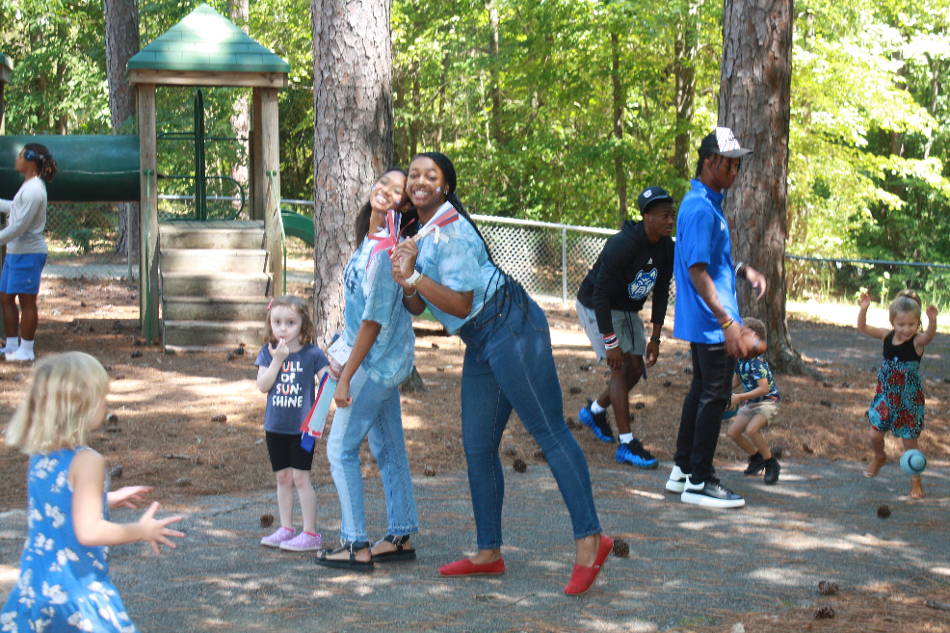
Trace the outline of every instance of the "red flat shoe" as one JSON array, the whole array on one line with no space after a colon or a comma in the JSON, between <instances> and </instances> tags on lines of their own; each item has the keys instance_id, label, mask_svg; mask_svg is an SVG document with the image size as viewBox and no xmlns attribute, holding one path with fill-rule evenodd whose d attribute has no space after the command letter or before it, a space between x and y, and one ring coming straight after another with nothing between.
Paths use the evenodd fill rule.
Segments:
<instances>
[{"instance_id":1,"label":"red flat shoe","mask_svg":"<svg viewBox=\"0 0 950 633\"><path fill-rule=\"evenodd\" d=\"M489 564L474 564L469 558L465 558L458 561L441 566L438 570L441 575L446 576L496 575L505 573L506 567L503 558Z\"/></svg>"},{"instance_id":2,"label":"red flat shoe","mask_svg":"<svg viewBox=\"0 0 950 633\"><path fill-rule=\"evenodd\" d=\"M573 568L569 585L564 589L564 593L568 595L579 595L584 593L589 590L595 581L604 563L612 551L613 546L613 542L611 538L605 535L601 535L601 539L597 555L593 566L589 567L582 566L575 564Z\"/></svg>"}]
</instances>

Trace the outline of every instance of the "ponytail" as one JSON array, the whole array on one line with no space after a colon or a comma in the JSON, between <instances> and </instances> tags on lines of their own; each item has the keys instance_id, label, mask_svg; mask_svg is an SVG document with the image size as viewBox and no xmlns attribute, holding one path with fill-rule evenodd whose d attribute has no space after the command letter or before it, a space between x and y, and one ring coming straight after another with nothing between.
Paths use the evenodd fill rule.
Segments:
<instances>
[{"instance_id":1,"label":"ponytail","mask_svg":"<svg viewBox=\"0 0 950 633\"><path fill-rule=\"evenodd\" d=\"M29 143L24 146L24 158L27 160L36 164L38 173L41 179L48 183L52 182L58 170L58 165L51 155L47 147L37 143Z\"/></svg>"}]
</instances>

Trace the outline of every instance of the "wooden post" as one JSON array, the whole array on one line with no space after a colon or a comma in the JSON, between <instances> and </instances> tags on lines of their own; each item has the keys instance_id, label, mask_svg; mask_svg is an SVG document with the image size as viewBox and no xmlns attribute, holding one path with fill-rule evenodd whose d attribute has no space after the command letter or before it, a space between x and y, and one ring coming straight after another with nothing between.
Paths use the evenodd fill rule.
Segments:
<instances>
[{"instance_id":1,"label":"wooden post","mask_svg":"<svg viewBox=\"0 0 950 633\"><path fill-rule=\"evenodd\" d=\"M266 243L273 279L271 287L275 296L284 293L283 278L284 269L282 236L280 228L279 208L280 190L279 170L278 105L277 89L260 89L260 124L254 137L260 137L261 151L261 164L264 172L263 201Z\"/></svg>"},{"instance_id":2,"label":"wooden post","mask_svg":"<svg viewBox=\"0 0 950 633\"><path fill-rule=\"evenodd\" d=\"M264 169L262 159L262 135L261 88L253 88L252 126L249 145L250 153L249 175L250 187L250 210L249 217L253 220L264 220Z\"/></svg>"},{"instance_id":3,"label":"wooden post","mask_svg":"<svg viewBox=\"0 0 950 633\"><path fill-rule=\"evenodd\" d=\"M140 147L140 192L140 252L139 277L140 321L143 335L149 338L159 337L159 319L158 234L156 133L155 84L138 84L137 116Z\"/></svg>"},{"instance_id":4,"label":"wooden post","mask_svg":"<svg viewBox=\"0 0 950 633\"><path fill-rule=\"evenodd\" d=\"M4 81L0 80L0 135L4 135Z\"/></svg>"}]
</instances>

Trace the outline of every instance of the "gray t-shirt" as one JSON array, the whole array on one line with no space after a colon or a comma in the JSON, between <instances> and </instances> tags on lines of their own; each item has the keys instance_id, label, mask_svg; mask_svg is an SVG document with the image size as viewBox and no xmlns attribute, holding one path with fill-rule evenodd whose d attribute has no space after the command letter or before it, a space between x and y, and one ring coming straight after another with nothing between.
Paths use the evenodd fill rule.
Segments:
<instances>
[{"instance_id":1,"label":"gray t-shirt","mask_svg":"<svg viewBox=\"0 0 950 633\"><path fill-rule=\"evenodd\" d=\"M323 352L316 345L306 344L300 351L289 354L282 364L281 369L274 384L268 393L265 415L265 431L284 434L295 434L300 433L301 424L313 405L315 397L315 377L320 370L329 364ZM269 367L273 359L269 346L265 344L259 353L254 366Z\"/></svg>"},{"instance_id":2,"label":"gray t-shirt","mask_svg":"<svg viewBox=\"0 0 950 633\"><path fill-rule=\"evenodd\" d=\"M47 243L43 234L45 226L47 210L47 194L45 182L39 177L33 177L22 185L12 201L0 200L0 213L9 214L8 224L0 233L0 245L7 245L8 254L19 254L48 253Z\"/></svg>"}]
</instances>

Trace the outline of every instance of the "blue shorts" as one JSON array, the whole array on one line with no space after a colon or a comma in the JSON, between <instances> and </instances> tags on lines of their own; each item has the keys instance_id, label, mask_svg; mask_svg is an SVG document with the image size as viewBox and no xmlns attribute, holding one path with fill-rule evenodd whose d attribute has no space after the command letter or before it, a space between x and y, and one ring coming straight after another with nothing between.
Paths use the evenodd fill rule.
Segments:
<instances>
[{"instance_id":1,"label":"blue shorts","mask_svg":"<svg viewBox=\"0 0 950 633\"><path fill-rule=\"evenodd\" d=\"M40 285L41 273L47 260L47 254L41 253L29 253L27 254L7 254L4 260L2 271L0 275L0 293L11 295L37 295Z\"/></svg>"}]
</instances>

